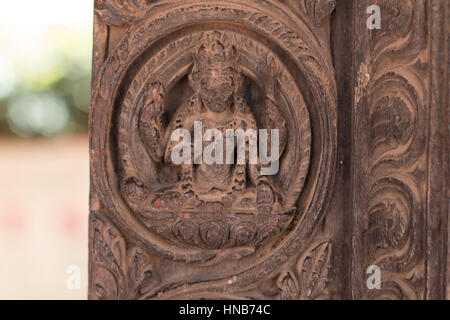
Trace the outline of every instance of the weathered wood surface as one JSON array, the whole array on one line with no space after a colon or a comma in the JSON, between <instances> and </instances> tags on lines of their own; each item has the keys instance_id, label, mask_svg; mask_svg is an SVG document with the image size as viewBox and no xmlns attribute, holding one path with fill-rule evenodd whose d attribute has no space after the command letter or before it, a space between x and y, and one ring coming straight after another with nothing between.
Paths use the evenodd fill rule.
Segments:
<instances>
[{"instance_id":1,"label":"weathered wood surface","mask_svg":"<svg viewBox=\"0 0 450 320\"><path fill-rule=\"evenodd\" d=\"M175 299L179 298L280 299L446 299L447 263L449 119L448 106L448 2L443 0L306 0L264 1L260 0L194 1L96 0L95 9L92 104L90 124L91 179L89 253L89 299ZM175 128L192 128L194 121L201 121L207 129L279 129L281 153L279 174L269 177L260 176L260 165L173 165L169 155L173 148L169 138ZM366 8L374 3L382 9L381 30L368 30ZM372 264L381 267L381 290L368 290L366 268Z\"/></svg>"}]
</instances>

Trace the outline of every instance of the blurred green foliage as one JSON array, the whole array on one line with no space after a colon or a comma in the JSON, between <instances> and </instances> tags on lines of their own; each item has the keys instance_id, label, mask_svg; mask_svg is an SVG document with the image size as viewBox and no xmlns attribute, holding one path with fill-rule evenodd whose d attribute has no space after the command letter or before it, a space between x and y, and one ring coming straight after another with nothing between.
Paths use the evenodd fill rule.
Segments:
<instances>
[{"instance_id":1,"label":"blurred green foliage","mask_svg":"<svg viewBox=\"0 0 450 320\"><path fill-rule=\"evenodd\" d=\"M86 132L88 127L88 115L90 103L90 86L92 35L87 27L87 32L69 28L61 25L47 28L42 39L37 40L38 45L31 46L27 51L17 49L9 43L6 37L0 38L0 135L15 135L27 137L50 136L66 133L73 133Z\"/></svg>"}]
</instances>

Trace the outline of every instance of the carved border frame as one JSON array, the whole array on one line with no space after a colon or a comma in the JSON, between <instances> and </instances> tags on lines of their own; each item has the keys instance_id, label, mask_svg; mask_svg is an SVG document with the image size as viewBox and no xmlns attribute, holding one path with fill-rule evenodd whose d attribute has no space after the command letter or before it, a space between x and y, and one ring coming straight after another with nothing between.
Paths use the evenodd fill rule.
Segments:
<instances>
[{"instance_id":1,"label":"carved border frame","mask_svg":"<svg viewBox=\"0 0 450 320\"><path fill-rule=\"evenodd\" d=\"M354 88L352 157L353 184L352 207L352 299L444 299L446 295L446 280L448 247L441 239L447 239L448 198L448 142L448 3L444 1L413 0L389 2L390 8L397 8L397 15L383 7L387 3L381 0L375 1L354 1L354 33L356 46L354 52L355 81ZM390 30L390 35L366 29L366 7L373 4L379 5L384 13L383 30ZM370 265L378 265L381 269L382 281L381 290L368 290L366 286L366 268ZM383 115L391 115L383 119L391 123L391 128L379 130ZM380 112L382 106L391 108Z\"/></svg>"}]
</instances>

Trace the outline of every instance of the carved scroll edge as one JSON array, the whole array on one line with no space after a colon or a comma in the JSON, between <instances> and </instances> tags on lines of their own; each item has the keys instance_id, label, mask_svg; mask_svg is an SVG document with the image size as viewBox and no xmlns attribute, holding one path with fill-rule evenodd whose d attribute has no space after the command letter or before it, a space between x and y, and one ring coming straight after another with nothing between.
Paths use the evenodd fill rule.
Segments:
<instances>
[{"instance_id":1,"label":"carved scroll edge","mask_svg":"<svg viewBox=\"0 0 450 320\"><path fill-rule=\"evenodd\" d=\"M448 231L448 183L449 179L448 156L449 133L448 126L448 4L438 0L427 2L416 0L407 1L416 17L420 15L426 19L410 27L409 34L418 34L413 29L423 34L421 45L412 49L418 51L397 64L397 68L394 72L387 71L395 59L385 59L385 66L374 63L389 55L381 49L373 46L372 31L367 30L365 13L370 1L354 1L355 9L354 43L359 43L354 50L354 71L355 75L352 123L353 140L352 145L352 229L351 298L356 299L398 299L444 299L446 295L446 272L448 282L447 249ZM421 118L418 111L414 116L418 126L413 126L412 134L424 136L423 140L417 139L416 153L406 153L399 161L400 169L389 171L385 174L380 172L378 164L371 157L371 113L375 108L371 95L376 89L377 83L395 75L402 67L405 71L414 70L420 75L420 81L407 84L414 94L417 110L422 106ZM405 231L414 245L408 249L412 254L396 264L402 271L388 275L387 280L392 286L388 292L381 290L368 290L366 283L367 278L366 269L369 265L376 264L381 260L373 257L370 251L369 218L371 203L384 182L391 187L399 176L402 183L396 186L409 192L412 200ZM393 259L405 248L393 246L392 250L387 256ZM421 69L415 59L419 59L425 67ZM406 84L410 81L406 76ZM386 166L389 170L393 167Z\"/></svg>"}]
</instances>

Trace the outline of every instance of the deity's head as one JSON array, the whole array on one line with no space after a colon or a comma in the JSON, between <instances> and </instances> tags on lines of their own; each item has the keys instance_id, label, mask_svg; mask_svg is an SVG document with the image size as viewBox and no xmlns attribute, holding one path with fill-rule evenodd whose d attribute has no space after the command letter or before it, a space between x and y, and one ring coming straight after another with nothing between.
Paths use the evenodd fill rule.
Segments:
<instances>
[{"instance_id":1,"label":"deity's head","mask_svg":"<svg viewBox=\"0 0 450 320\"><path fill-rule=\"evenodd\" d=\"M202 42L193 53L194 65L190 78L195 88L199 93L204 106L210 110L216 112L223 112L233 105L235 95L239 86L240 78L240 69L238 63L238 54L235 46L217 32L206 34Z\"/></svg>"}]
</instances>

